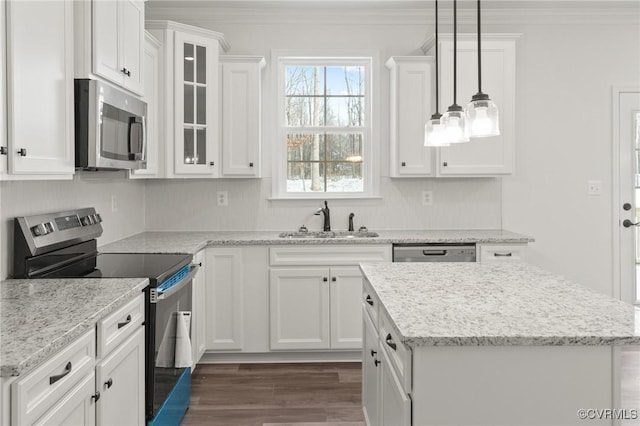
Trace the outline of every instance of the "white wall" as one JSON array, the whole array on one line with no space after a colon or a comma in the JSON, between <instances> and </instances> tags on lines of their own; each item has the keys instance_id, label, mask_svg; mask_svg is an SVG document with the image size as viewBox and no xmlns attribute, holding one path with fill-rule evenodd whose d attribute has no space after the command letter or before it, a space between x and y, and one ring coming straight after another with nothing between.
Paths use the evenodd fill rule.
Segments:
<instances>
[{"instance_id":1,"label":"white wall","mask_svg":"<svg viewBox=\"0 0 640 426\"><path fill-rule=\"evenodd\" d=\"M76 175L73 181L10 181L0 182L0 194L1 246L0 279L5 279L12 269L13 255L13 217L22 216L94 206L102 216L104 232L98 241L101 246L122 238L142 232L144 228L144 182L126 180L123 172L99 172ZM117 196L117 212L111 212L111 195Z\"/></svg>"},{"instance_id":2,"label":"white wall","mask_svg":"<svg viewBox=\"0 0 640 426\"><path fill-rule=\"evenodd\" d=\"M598 2L568 3L560 5L539 2L540 10L486 10L484 32L522 33L517 48L516 175L502 179L479 181L468 179L453 182L431 179L405 181L382 178L382 202L335 202L337 217L342 218L351 210L371 228L430 228L501 227L536 237L530 252L531 262L607 294L612 294L612 211L611 86L621 84L640 84L640 14L637 4L620 2L603 8ZM414 3L415 10L404 11L380 7L368 14L352 9L277 8L240 10L236 7L200 8L197 13L153 1L148 4L148 15L197 25L223 32L232 47L230 54L264 55L269 60L271 49L334 47L379 49L382 63L391 55L421 54L419 48L427 35L432 33L430 12ZM302 223L320 226L308 215L318 202L269 202L270 188L268 180L257 181L238 181L150 183L147 188L147 229L258 228L292 229ZM381 160L383 176L388 176L387 154L388 150L388 72L381 66L380 108ZM415 199L422 188L434 189L435 205L430 209L423 208ZM473 9L460 12L460 32L474 32ZM216 190L230 190L230 206L226 209L216 208L214 200ZM587 196L587 180L603 180L604 192L600 197ZM265 107L271 111L271 67L268 63L265 73ZM266 114L263 137L267 154L274 132ZM158 214L163 201L168 198L180 199L182 206ZM445 11L441 17L444 32L451 32L450 19ZM266 174L270 175L270 157L265 156ZM184 206L189 198L194 209ZM523 7L536 7L535 1Z\"/></svg>"}]
</instances>

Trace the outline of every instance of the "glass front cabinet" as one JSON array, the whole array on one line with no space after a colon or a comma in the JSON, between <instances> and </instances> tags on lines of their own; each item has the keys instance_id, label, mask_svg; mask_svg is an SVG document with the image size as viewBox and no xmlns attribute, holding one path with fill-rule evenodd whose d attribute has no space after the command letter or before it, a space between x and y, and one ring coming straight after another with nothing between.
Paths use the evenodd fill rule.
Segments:
<instances>
[{"instance_id":1,"label":"glass front cabinet","mask_svg":"<svg viewBox=\"0 0 640 426\"><path fill-rule=\"evenodd\" d=\"M164 173L156 177L177 178L214 178L220 176L219 147L220 128L219 117L220 92L219 83L219 53L229 48L222 34L204 29L169 21L147 21L145 24L148 31L162 43L161 89L161 108L159 128L164 135L165 148L161 150L164 155Z\"/></svg>"}]
</instances>

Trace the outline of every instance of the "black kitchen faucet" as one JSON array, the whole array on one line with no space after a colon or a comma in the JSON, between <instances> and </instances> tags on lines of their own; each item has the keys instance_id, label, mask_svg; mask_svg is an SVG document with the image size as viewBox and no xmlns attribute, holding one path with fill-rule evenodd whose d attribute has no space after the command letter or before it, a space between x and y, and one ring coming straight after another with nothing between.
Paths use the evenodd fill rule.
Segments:
<instances>
[{"instance_id":1,"label":"black kitchen faucet","mask_svg":"<svg viewBox=\"0 0 640 426\"><path fill-rule=\"evenodd\" d=\"M330 220L330 210L328 207L328 203L325 199L324 203L324 207L319 208L314 214L319 216L321 212L324 216L323 232L324 231L331 231Z\"/></svg>"}]
</instances>

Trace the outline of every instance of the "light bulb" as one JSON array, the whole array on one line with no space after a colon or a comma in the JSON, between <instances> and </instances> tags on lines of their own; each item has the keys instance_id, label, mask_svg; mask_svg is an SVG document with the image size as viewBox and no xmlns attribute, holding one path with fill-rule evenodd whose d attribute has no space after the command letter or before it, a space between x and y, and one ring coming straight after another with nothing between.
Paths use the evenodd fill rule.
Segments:
<instances>
[{"instance_id":1,"label":"light bulb","mask_svg":"<svg viewBox=\"0 0 640 426\"><path fill-rule=\"evenodd\" d=\"M446 135L444 127L441 122L440 114L435 115L430 118L425 125L425 137L424 146L428 147L432 147L447 146L449 145Z\"/></svg>"},{"instance_id":2,"label":"light bulb","mask_svg":"<svg viewBox=\"0 0 640 426\"><path fill-rule=\"evenodd\" d=\"M499 127L499 117L497 105L487 97L486 99L475 99L470 102L466 109L467 120L468 120L470 131L470 137L483 137L496 136L500 134Z\"/></svg>"},{"instance_id":3,"label":"light bulb","mask_svg":"<svg viewBox=\"0 0 640 426\"><path fill-rule=\"evenodd\" d=\"M461 143L469 141L468 132L466 126L465 116L464 111L460 107L456 105L455 108L450 107L448 111L442 116L442 124L444 125L446 137L449 143Z\"/></svg>"}]
</instances>

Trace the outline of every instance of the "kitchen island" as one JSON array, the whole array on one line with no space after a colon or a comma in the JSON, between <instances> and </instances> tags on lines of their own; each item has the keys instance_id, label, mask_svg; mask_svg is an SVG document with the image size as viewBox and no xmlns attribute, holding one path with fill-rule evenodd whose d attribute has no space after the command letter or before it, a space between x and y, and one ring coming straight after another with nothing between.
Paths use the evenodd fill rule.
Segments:
<instances>
[{"instance_id":1,"label":"kitchen island","mask_svg":"<svg viewBox=\"0 0 640 426\"><path fill-rule=\"evenodd\" d=\"M634 307L524 263L496 264L466 263L370 263L360 265L365 278L363 297L365 333L363 361L363 403L368 425L526 425L617 424L618 419L632 419L638 416L638 407L620 407L619 346L640 344L640 316Z\"/></svg>"}]
</instances>

